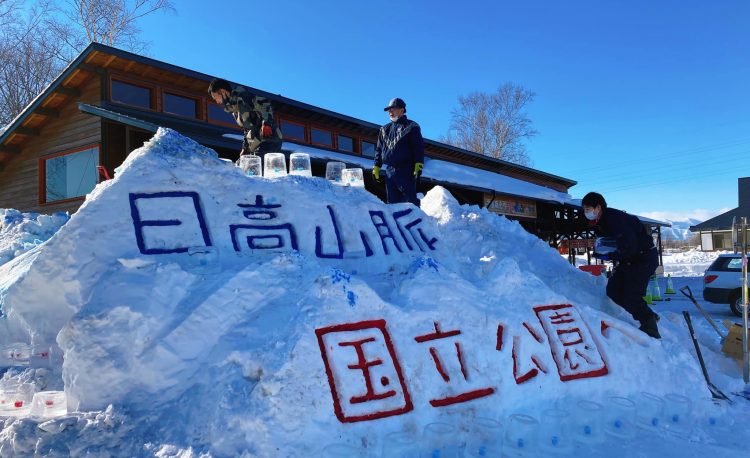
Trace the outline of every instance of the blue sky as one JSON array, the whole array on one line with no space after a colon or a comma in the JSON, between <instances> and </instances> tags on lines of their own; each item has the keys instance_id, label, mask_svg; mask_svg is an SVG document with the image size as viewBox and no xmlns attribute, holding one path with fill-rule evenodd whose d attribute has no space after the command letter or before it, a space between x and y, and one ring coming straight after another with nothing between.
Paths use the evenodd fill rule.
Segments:
<instances>
[{"instance_id":1,"label":"blue sky","mask_svg":"<svg viewBox=\"0 0 750 458\"><path fill-rule=\"evenodd\" d=\"M750 2L745 0L583 1L375 1L210 1L179 0L176 13L150 15L140 23L151 57L195 70L222 77L379 124L388 121L381 108L395 95L406 100L410 117L419 122L426 137L436 139L445 134L458 97L474 91L491 92L504 82L514 82L537 94L527 111L539 134L527 144L535 168L579 181L570 191L576 198L593 189L604 194L611 206L634 213L673 218L693 216L701 220L737 206L737 177L750 175Z\"/></svg>"}]
</instances>

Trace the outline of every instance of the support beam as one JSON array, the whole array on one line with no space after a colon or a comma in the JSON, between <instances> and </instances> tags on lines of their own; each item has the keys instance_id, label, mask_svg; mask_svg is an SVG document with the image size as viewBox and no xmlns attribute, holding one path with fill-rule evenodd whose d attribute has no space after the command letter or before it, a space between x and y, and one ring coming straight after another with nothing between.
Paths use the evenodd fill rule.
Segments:
<instances>
[{"instance_id":1,"label":"support beam","mask_svg":"<svg viewBox=\"0 0 750 458\"><path fill-rule=\"evenodd\" d=\"M39 107L34 110L34 113L45 116L57 118L59 117L59 111L55 109L42 107Z\"/></svg>"},{"instance_id":2,"label":"support beam","mask_svg":"<svg viewBox=\"0 0 750 458\"><path fill-rule=\"evenodd\" d=\"M79 65L78 69L85 71L98 74L102 74L105 73L105 69L101 67L94 65L93 65L86 63L84 63ZM105 66L107 65L109 64L105 64Z\"/></svg>"},{"instance_id":3,"label":"support beam","mask_svg":"<svg viewBox=\"0 0 750 458\"><path fill-rule=\"evenodd\" d=\"M16 154L20 152L20 148L13 146L4 145L0 145L0 152L14 154Z\"/></svg>"},{"instance_id":4,"label":"support beam","mask_svg":"<svg viewBox=\"0 0 750 458\"><path fill-rule=\"evenodd\" d=\"M81 91L77 89L58 86L54 91L61 94L72 97L80 97L81 93Z\"/></svg>"},{"instance_id":5,"label":"support beam","mask_svg":"<svg viewBox=\"0 0 750 458\"><path fill-rule=\"evenodd\" d=\"M22 127L18 127L14 129L14 132L19 135L32 136L38 136L40 131L38 130L40 129L32 128Z\"/></svg>"}]
</instances>

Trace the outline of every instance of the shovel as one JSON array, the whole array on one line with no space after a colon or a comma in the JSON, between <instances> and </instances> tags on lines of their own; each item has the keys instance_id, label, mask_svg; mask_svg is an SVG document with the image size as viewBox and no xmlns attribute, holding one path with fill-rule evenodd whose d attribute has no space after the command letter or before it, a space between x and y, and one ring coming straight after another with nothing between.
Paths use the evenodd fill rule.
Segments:
<instances>
[{"instance_id":1,"label":"shovel","mask_svg":"<svg viewBox=\"0 0 750 458\"><path fill-rule=\"evenodd\" d=\"M694 297L692 292L687 285L680 288L680 292L684 295L690 299L703 316L714 329L722 340L726 337L720 330L718 326L708 314L698 303Z\"/></svg>"},{"instance_id":2,"label":"shovel","mask_svg":"<svg viewBox=\"0 0 750 458\"><path fill-rule=\"evenodd\" d=\"M692 324L691 317L687 311L682 311L684 318L688 326L689 330L703 374L709 390L711 393L713 399L718 399L728 401L731 405L732 401L711 382L701 352Z\"/></svg>"}]
</instances>

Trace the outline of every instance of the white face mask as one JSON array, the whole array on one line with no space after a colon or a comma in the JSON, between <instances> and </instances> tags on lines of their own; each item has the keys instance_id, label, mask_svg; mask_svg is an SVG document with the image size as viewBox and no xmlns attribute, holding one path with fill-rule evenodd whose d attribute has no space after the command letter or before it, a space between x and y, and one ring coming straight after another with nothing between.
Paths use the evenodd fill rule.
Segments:
<instances>
[{"instance_id":1,"label":"white face mask","mask_svg":"<svg viewBox=\"0 0 750 458\"><path fill-rule=\"evenodd\" d=\"M397 115L390 115L389 118L391 121L392 122L396 122L399 118L399 116Z\"/></svg>"},{"instance_id":2,"label":"white face mask","mask_svg":"<svg viewBox=\"0 0 750 458\"><path fill-rule=\"evenodd\" d=\"M594 221L595 220L597 216L594 210L589 212L584 212L585 217L589 220L592 221Z\"/></svg>"}]
</instances>

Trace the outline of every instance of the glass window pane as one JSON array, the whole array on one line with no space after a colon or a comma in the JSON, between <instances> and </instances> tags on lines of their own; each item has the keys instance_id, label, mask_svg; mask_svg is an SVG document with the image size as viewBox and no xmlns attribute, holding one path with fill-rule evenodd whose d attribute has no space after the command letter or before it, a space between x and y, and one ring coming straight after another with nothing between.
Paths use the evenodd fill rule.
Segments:
<instances>
[{"instance_id":1,"label":"glass window pane","mask_svg":"<svg viewBox=\"0 0 750 458\"><path fill-rule=\"evenodd\" d=\"M46 203L48 202L82 196L93 190L97 182L98 147L88 149L71 154L46 159L45 164Z\"/></svg>"},{"instance_id":2,"label":"glass window pane","mask_svg":"<svg viewBox=\"0 0 750 458\"><path fill-rule=\"evenodd\" d=\"M194 99L173 94L167 93L165 92L163 97L164 111L170 113L193 118L197 118L197 101Z\"/></svg>"},{"instance_id":3,"label":"glass window pane","mask_svg":"<svg viewBox=\"0 0 750 458\"><path fill-rule=\"evenodd\" d=\"M303 125L298 124L283 120L281 120L281 129L283 137L286 138L300 140L305 141L305 129Z\"/></svg>"},{"instance_id":4,"label":"glass window pane","mask_svg":"<svg viewBox=\"0 0 750 458\"><path fill-rule=\"evenodd\" d=\"M130 84L114 80L112 80L112 92L111 97L112 101L146 108L151 108L151 89Z\"/></svg>"},{"instance_id":5,"label":"glass window pane","mask_svg":"<svg viewBox=\"0 0 750 458\"><path fill-rule=\"evenodd\" d=\"M344 151L350 152L354 152L353 142L353 138L345 136L341 135L337 135L338 145L338 149Z\"/></svg>"},{"instance_id":6,"label":"glass window pane","mask_svg":"<svg viewBox=\"0 0 750 458\"><path fill-rule=\"evenodd\" d=\"M369 157L374 158L375 156L375 144L371 142L366 141L362 141L361 143L361 147L362 155L366 157Z\"/></svg>"},{"instance_id":7,"label":"glass window pane","mask_svg":"<svg viewBox=\"0 0 750 458\"><path fill-rule=\"evenodd\" d=\"M312 143L319 144L327 146L332 146L332 136L331 132L313 128L311 130L311 139Z\"/></svg>"},{"instance_id":8,"label":"glass window pane","mask_svg":"<svg viewBox=\"0 0 750 458\"><path fill-rule=\"evenodd\" d=\"M234 117L229 113L225 111L220 105L212 104L208 104L208 117L209 121L236 124Z\"/></svg>"}]
</instances>

